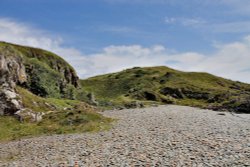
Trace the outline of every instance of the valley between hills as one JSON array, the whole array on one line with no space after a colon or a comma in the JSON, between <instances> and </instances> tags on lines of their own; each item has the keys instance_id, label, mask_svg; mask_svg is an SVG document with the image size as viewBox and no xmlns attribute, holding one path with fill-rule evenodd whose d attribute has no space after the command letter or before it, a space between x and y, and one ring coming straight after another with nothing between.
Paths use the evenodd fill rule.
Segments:
<instances>
[{"instance_id":1,"label":"valley between hills","mask_svg":"<svg viewBox=\"0 0 250 167\"><path fill-rule=\"evenodd\" d=\"M58 166L61 162L69 165L76 162L86 166L200 166L250 166L250 84L226 79L206 73L190 72L183 72L163 66L153 67L136 67L115 73L97 76L82 80L78 77L73 67L56 54L41 49L0 42L0 166Z\"/></svg>"}]
</instances>

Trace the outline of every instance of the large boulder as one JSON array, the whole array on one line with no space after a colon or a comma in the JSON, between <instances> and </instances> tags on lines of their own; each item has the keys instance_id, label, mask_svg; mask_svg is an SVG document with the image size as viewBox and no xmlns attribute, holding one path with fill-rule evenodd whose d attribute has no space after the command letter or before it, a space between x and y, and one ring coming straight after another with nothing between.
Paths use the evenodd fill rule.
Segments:
<instances>
[{"instance_id":1,"label":"large boulder","mask_svg":"<svg viewBox=\"0 0 250 167\"><path fill-rule=\"evenodd\" d=\"M4 88L0 90L0 115L14 115L15 112L22 109L23 108L22 103L19 99L20 99L19 95L12 89L10 89Z\"/></svg>"}]
</instances>

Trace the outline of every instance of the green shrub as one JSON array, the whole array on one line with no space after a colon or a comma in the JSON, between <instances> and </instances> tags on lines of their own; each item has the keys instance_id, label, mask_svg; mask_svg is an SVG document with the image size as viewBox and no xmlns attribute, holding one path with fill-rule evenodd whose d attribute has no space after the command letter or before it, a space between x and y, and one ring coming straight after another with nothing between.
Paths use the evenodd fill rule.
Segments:
<instances>
[{"instance_id":1,"label":"green shrub","mask_svg":"<svg viewBox=\"0 0 250 167\"><path fill-rule=\"evenodd\" d=\"M48 67L48 65L43 63L38 60L34 58L33 58L26 60L26 71L28 74L28 81L27 85L29 90L35 94L44 97L50 97L59 98L61 97L60 90L60 85L63 83L60 83L62 77L61 74L55 71Z\"/></svg>"}]
</instances>

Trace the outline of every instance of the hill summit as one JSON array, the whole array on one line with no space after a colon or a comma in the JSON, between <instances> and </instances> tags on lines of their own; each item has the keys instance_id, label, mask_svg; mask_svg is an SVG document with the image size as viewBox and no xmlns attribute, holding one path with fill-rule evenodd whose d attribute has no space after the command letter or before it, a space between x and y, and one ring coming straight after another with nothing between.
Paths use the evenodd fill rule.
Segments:
<instances>
[{"instance_id":1,"label":"hill summit","mask_svg":"<svg viewBox=\"0 0 250 167\"><path fill-rule=\"evenodd\" d=\"M119 72L115 73L98 76L87 79L81 81L82 86L88 91L93 92L100 104L106 106L108 105L129 107L152 104L174 104L192 106L216 110L225 110L239 112L250 113L250 85L248 84L233 81L219 77L207 73L189 72L184 72L176 70L163 66L157 67L147 67L143 68L137 67Z\"/></svg>"}]
</instances>

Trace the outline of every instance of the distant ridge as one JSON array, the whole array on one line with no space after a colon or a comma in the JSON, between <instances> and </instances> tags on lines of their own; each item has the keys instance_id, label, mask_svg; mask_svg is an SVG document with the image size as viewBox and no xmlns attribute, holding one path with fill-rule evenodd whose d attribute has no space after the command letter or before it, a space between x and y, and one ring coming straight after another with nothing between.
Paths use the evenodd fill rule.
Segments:
<instances>
[{"instance_id":1,"label":"distant ridge","mask_svg":"<svg viewBox=\"0 0 250 167\"><path fill-rule=\"evenodd\" d=\"M94 93L101 104L105 106L111 106L115 107L119 106L126 107L134 107L139 104L143 105L158 104L174 104L192 106L216 110L225 110L239 112L250 113L250 85L248 84L229 80L206 73L192 72L185 72L179 71L163 66L159 66L157 67L147 67L143 68L137 67L119 72L98 76L83 80L81 80L81 84L86 90Z\"/></svg>"}]
</instances>

